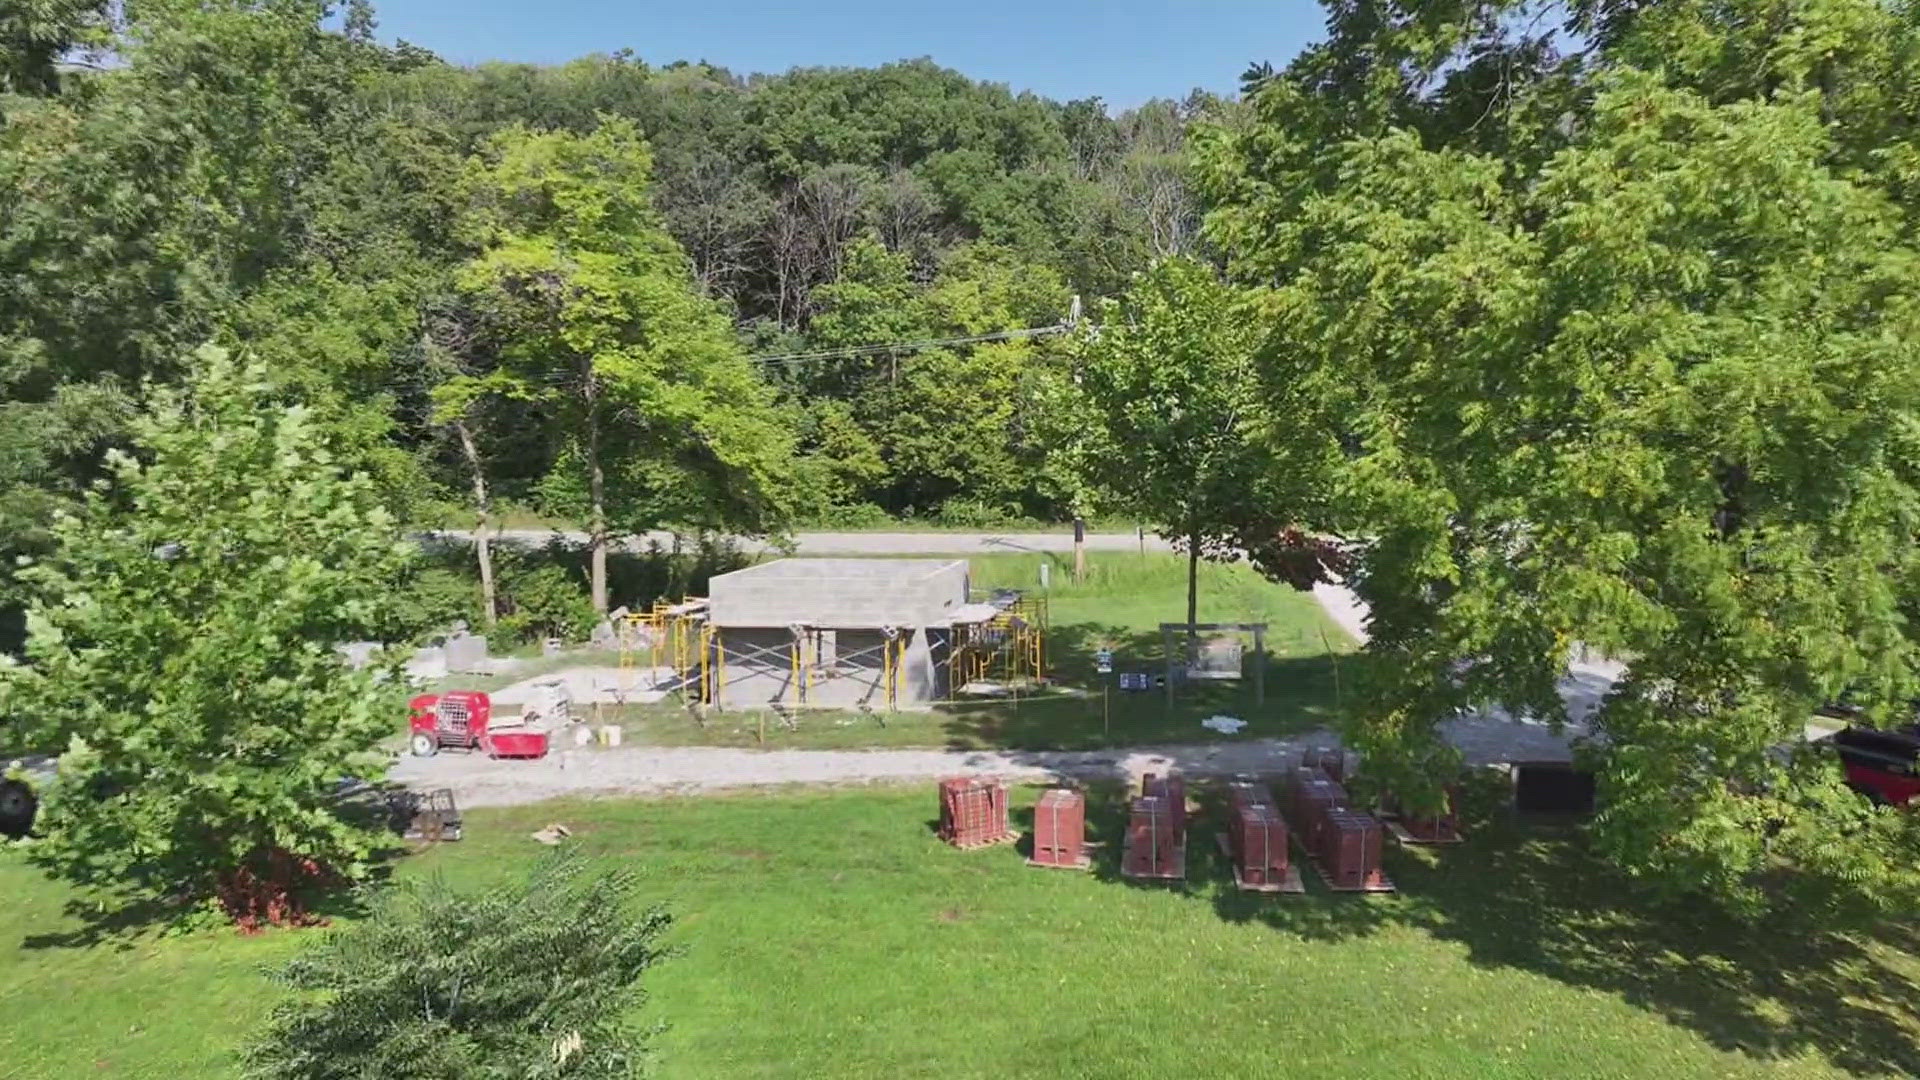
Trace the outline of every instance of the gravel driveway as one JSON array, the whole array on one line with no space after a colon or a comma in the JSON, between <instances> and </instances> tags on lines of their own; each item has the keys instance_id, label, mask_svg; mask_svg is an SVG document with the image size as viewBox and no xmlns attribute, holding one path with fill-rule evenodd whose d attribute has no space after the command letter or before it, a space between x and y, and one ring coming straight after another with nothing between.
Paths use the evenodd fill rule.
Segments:
<instances>
[{"instance_id":1,"label":"gravel driveway","mask_svg":"<svg viewBox=\"0 0 1920 1080\"><path fill-rule=\"evenodd\" d=\"M1297 764L1303 748L1338 746L1331 733L1317 732L1296 738L1193 745L1153 746L1090 752L901 750L833 751L631 746L559 751L540 761L492 760L480 754L443 753L431 758L401 757L390 777L413 788L451 787L464 807L517 805L564 797L609 797L641 794L698 793L759 786L928 780L961 775L991 775L1010 781L1124 779L1131 784L1148 771L1193 777L1278 772ZM1565 760L1567 744L1540 725L1519 725L1504 721L1454 721L1448 733L1472 764L1517 760Z\"/></svg>"}]
</instances>

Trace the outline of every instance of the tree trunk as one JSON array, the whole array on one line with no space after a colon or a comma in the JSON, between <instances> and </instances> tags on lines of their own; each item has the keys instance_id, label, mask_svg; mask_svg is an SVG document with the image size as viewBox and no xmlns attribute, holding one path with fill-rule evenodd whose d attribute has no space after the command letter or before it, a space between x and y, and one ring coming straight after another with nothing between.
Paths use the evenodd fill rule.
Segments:
<instances>
[{"instance_id":1,"label":"tree trunk","mask_svg":"<svg viewBox=\"0 0 1920 1080\"><path fill-rule=\"evenodd\" d=\"M604 473L600 456L597 398L597 384L589 359L585 383L585 433L590 507L589 534L591 602L596 613L605 614L609 609L607 574L607 528Z\"/></svg>"},{"instance_id":2,"label":"tree trunk","mask_svg":"<svg viewBox=\"0 0 1920 1080\"><path fill-rule=\"evenodd\" d=\"M497 598L490 544L490 504L483 466L471 431L463 420L454 420L452 425L471 471L474 503L477 516L474 544L481 586L485 624L491 628L497 621Z\"/></svg>"},{"instance_id":3,"label":"tree trunk","mask_svg":"<svg viewBox=\"0 0 1920 1080\"><path fill-rule=\"evenodd\" d=\"M1193 658L1197 637L1197 631L1193 626L1197 621L1197 573L1200 556L1200 538L1198 529L1194 528L1188 533L1189 557L1187 592L1187 615L1189 659Z\"/></svg>"}]
</instances>

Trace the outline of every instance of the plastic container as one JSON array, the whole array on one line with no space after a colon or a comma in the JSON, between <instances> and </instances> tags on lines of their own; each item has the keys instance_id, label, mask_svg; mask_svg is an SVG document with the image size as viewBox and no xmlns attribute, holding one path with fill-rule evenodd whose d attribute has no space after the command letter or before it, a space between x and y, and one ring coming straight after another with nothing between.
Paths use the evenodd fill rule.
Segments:
<instances>
[{"instance_id":1,"label":"plastic container","mask_svg":"<svg viewBox=\"0 0 1920 1080\"><path fill-rule=\"evenodd\" d=\"M499 758L518 758L535 759L545 757L549 749L549 740L546 733L519 731L515 732L490 732L486 738L488 756Z\"/></svg>"}]
</instances>

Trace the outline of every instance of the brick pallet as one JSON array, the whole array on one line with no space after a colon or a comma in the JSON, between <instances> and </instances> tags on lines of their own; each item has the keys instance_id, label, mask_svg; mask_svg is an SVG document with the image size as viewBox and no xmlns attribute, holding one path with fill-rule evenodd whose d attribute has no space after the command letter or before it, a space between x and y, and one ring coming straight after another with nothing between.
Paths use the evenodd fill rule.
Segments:
<instances>
[{"instance_id":1,"label":"brick pallet","mask_svg":"<svg viewBox=\"0 0 1920 1080\"><path fill-rule=\"evenodd\" d=\"M1311 863L1324 884L1332 891L1378 893L1396 890L1381 868L1381 825L1372 815L1343 808L1335 808L1326 814L1326 827L1319 850L1308 849Z\"/></svg>"},{"instance_id":2,"label":"brick pallet","mask_svg":"<svg viewBox=\"0 0 1920 1080\"><path fill-rule=\"evenodd\" d=\"M1083 870L1091 867L1085 844L1085 799L1080 793L1065 789L1050 789L1042 795L1035 808L1032 857L1027 860L1029 865Z\"/></svg>"},{"instance_id":3,"label":"brick pallet","mask_svg":"<svg viewBox=\"0 0 1920 1080\"><path fill-rule=\"evenodd\" d=\"M1310 851L1318 851L1327 812L1346 807L1347 795L1344 788L1330 780L1322 778L1297 782L1294 789L1290 819L1294 831Z\"/></svg>"},{"instance_id":4,"label":"brick pallet","mask_svg":"<svg viewBox=\"0 0 1920 1080\"><path fill-rule=\"evenodd\" d=\"M1277 804L1268 788L1263 784L1248 782L1232 782L1227 785L1230 808L1236 813L1245 807L1257 805L1277 808Z\"/></svg>"},{"instance_id":5,"label":"brick pallet","mask_svg":"<svg viewBox=\"0 0 1920 1080\"><path fill-rule=\"evenodd\" d=\"M956 847L967 849L1005 842L1016 838L1008 824L1006 788L998 782L972 778L942 780L940 787L940 837Z\"/></svg>"},{"instance_id":6,"label":"brick pallet","mask_svg":"<svg viewBox=\"0 0 1920 1080\"><path fill-rule=\"evenodd\" d=\"M1251 804L1232 812L1229 832L1218 835L1219 846L1229 857L1236 886L1245 891L1301 893L1305 891L1298 868L1290 864L1287 855L1288 830L1276 809L1268 805Z\"/></svg>"},{"instance_id":7,"label":"brick pallet","mask_svg":"<svg viewBox=\"0 0 1920 1080\"><path fill-rule=\"evenodd\" d=\"M1445 810L1437 816L1424 817L1402 814L1388 815L1383 820L1383 825L1398 843L1409 845L1440 845L1460 843L1463 839L1460 829L1455 790L1450 787L1445 792Z\"/></svg>"},{"instance_id":8,"label":"brick pallet","mask_svg":"<svg viewBox=\"0 0 1920 1080\"><path fill-rule=\"evenodd\" d=\"M1163 798L1169 809L1173 820L1173 828L1177 834L1184 835L1186 828L1186 797L1184 781L1176 777L1158 777L1154 774L1144 774L1142 796Z\"/></svg>"},{"instance_id":9,"label":"brick pallet","mask_svg":"<svg viewBox=\"0 0 1920 1080\"><path fill-rule=\"evenodd\" d=\"M1144 796L1133 800L1122 851L1121 874L1129 879L1180 880L1185 878L1185 832L1175 831L1173 810L1167 800L1159 796Z\"/></svg>"},{"instance_id":10,"label":"brick pallet","mask_svg":"<svg viewBox=\"0 0 1920 1080\"><path fill-rule=\"evenodd\" d=\"M1327 748L1314 748L1303 752L1302 767L1318 769L1336 783L1345 783L1345 773L1346 755L1344 751Z\"/></svg>"}]
</instances>

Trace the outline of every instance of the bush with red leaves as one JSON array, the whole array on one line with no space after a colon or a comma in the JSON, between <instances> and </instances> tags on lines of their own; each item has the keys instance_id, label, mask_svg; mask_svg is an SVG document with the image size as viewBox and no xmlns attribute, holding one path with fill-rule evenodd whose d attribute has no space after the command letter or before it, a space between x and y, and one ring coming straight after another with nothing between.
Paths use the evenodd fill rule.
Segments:
<instances>
[{"instance_id":1,"label":"bush with red leaves","mask_svg":"<svg viewBox=\"0 0 1920 1080\"><path fill-rule=\"evenodd\" d=\"M1241 536L1241 545L1255 569L1269 579L1305 592L1318 583L1338 580L1352 565L1352 557L1337 540L1319 536L1289 526L1276 530L1264 529L1244 531Z\"/></svg>"}]
</instances>

